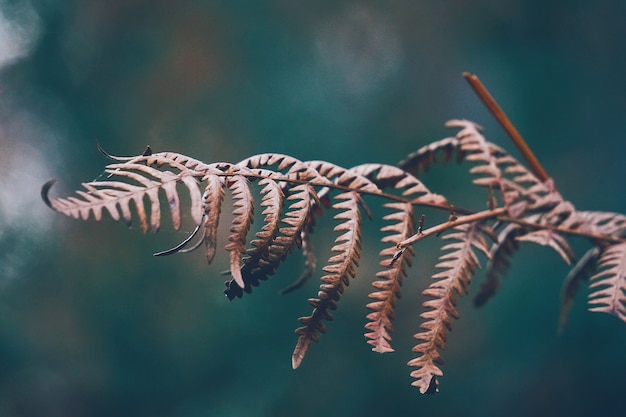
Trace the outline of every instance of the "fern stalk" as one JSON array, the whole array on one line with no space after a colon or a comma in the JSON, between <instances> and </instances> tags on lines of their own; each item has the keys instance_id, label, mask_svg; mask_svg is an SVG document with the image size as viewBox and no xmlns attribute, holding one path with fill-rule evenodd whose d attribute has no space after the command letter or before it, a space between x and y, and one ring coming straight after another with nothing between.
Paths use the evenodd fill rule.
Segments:
<instances>
[{"instance_id":1,"label":"fern stalk","mask_svg":"<svg viewBox=\"0 0 626 417\"><path fill-rule=\"evenodd\" d=\"M537 178L543 182L548 181L549 177L521 135L492 96L480 81L477 76L464 72L463 76L498 122L499 122L505 131L509 136L522 155Z\"/></svg>"}]
</instances>

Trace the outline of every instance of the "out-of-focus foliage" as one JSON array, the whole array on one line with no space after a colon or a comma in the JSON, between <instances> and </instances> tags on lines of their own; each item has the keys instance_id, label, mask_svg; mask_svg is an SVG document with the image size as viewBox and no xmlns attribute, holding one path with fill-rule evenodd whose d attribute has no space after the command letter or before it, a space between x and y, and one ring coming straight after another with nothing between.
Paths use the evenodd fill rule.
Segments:
<instances>
[{"instance_id":1,"label":"out-of-focus foliage","mask_svg":"<svg viewBox=\"0 0 626 417\"><path fill-rule=\"evenodd\" d=\"M424 399L412 389L403 363L414 340L396 338L396 353L376 356L362 338L370 281L361 278L350 286L324 343L309 353L306 364L294 372L290 362L297 316L310 310L300 297L280 296L276 293L301 272L297 261L247 299L228 302L222 294L223 279L198 256L155 259L149 255L187 236L181 231L149 239L118 224L78 224L50 214L38 200L39 186L54 175L72 189L78 179L96 178L103 163L96 141L114 154L138 154L148 142L156 151L173 150L207 160L237 161L256 152L283 152L304 160L321 159L348 166L370 161L394 163L424 144L448 134L441 126L448 118L470 118L486 126L491 140L507 140L459 76L463 70L477 73L507 111L563 193L581 209L625 212L623 112L626 88L626 3L608 0L595 2L491 1L463 2L373 1L102 1L0 0L0 414L8 416L220 416L367 415L419 413L442 415L621 415L626 402L623 393L625 327L615 319L584 313L584 302L575 304L567 331L557 337L558 295L567 270L554 255L522 245L517 264L503 283L499 297L479 311L462 301L463 320L446 355L449 372L442 380L443 394ZM407 277L398 310L414 311L429 275ZM463 188L451 190L444 174L423 178L434 192L456 193L460 202L473 197ZM398 313L397 334L417 331L418 318ZM419 249L415 262L434 263L436 247ZM372 225L365 242L377 242L377 225ZM315 295L317 281L300 290ZM375 266L377 249L371 249L371 264ZM226 269L228 259L215 259Z\"/></svg>"}]
</instances>

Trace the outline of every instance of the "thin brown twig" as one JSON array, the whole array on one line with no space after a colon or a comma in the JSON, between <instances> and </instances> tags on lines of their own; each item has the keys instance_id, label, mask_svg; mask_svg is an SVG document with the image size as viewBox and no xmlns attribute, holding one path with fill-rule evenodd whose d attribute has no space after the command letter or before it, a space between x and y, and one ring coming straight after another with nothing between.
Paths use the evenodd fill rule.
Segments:
<instances>
[{"instance_id":1,"label":"thin brown twig","mask_svg":"<svg viewBox=\"0 0 626 417\"><path fill-rule=\"evenodd\" d=\"M464 224L493 218L506 214L507 209L503 207L492 210L487 210L463 216L459 216L454 220L439 224L414 235L409 238L402 241L397 244L397 249L402 250L418 241L433 235L436 235L450 228Z\"/></svg>"},{"instance_id":2,"label":"thin brown twig","mask_svg":"<svg viewBox=\"0 0 626 417\"><path fill-rule=\"evenodd\" d=\"M463 76L488 109L507 133L526 161L534 175L544 183L550 178L537 159L520 134L488 91L480 81L476 75L465 72Z\"/></svg>"},{"instance_id":3,"label":"thin brown twig","mask_svg":"<svg viewBox=\"0 0 626 417\"><path fill-rule=\"evenodd\" d=\"M615 244L624 242L626 239L612 236L604 234L600 234L571 229L564 227L533 223L525 221L521 219L517 219L506 216L507 209L504 206L499 208L491 209L478 212L467 215L460 216L451 221L441 223L414 235L398 243L396 246L398 250L394 258L398 258L401 253L408 247L423 239L431 236L440 234L446 230L464 224L494 218L505 221L513 222L532 229L549 229L559 233L567 234L587 238L596 242L606 242Z\"/></svg>"},{"instance_id":4,"label":"thin brown twig","mask_svg":"<svg viewBox=\"0 0 626 417\"><path fill-rule=\"evenodd\" d=\"M615 236L605 233L597 233L574 229L569 228L556 225L549 225L531 222L521 219L506 216L498 218L501 220L518 224L522 226L537 230L540 229L548 229L555 232L588 239L594 242L602 242L610 244L617 244L626 242L626 238Z\"/></svg>"}]
</instances>

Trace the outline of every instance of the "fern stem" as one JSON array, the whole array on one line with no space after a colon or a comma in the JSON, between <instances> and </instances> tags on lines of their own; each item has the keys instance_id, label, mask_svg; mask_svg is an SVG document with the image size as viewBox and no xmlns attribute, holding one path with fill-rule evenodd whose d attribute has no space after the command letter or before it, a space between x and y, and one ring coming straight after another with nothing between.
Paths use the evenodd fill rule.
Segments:
<instances>
[{"instance_id":1,"label":"fern stem","mask_svg":"<svg viewBox=\"0 0 626 417\"><path fill-rule=\"evenodd\" d=\"M441 204L433 202L423 201L419 201L419 199L408 199L402 196L387 193L379 191L371 191L364 189L359 189L359 193L363 195L369 195L403 203L409 203L415 206L428 207L448 211L450 211L450 204ZM352 192L355 188L345 185L302 179L291 178L286 176L273 175L269 177L276 181L283 181L292 184L305 184L316 187L326 187L345 192ZM243 172L240 174L247 178L262 179L268 176L254 172ZM463 208L455 207L455 211L464 214L471 214L472 212ZM225 177L229 177L233 174L225 173L218 173L214 175Z\"/></svg>"},{"instance_id":2,"label":"fern stem","mask_svg":"<svg viewBox=\"0 0 626 417\"><path fill-rule=\"evenodd\" d=\"M549 177L523 138L498 104L481 82L476 75L465 72L463 76L481 100L503 128L520 152L528 164L534 175L543 182L547 181Z\"/></svg>"},{"instance_id":3,"label":"fern stem","mask_svg":"<svg viewBox=\"0 0 626 417\"><path fill-rule=\"evenodd\" d=\"M408 247L421 240L433 235L438 235L444 231L459 225L494 218L515 223L534 229L550 229L559 233L582 237L589 239L595 242L603 242L613 244L618 244L626 241L624 238L603 234L571 229L564 227L534 223L506 216L507 211L506 207L502 207L491 210L486 210L462 216L450 221L436 225L412 236L396 244L398 252L394 257L398 256Z\"/></svg>"},{"instance_id":4,"label":"fern stem","mask_svg":"<svg viewBox=\"0 0 626 417\"><path fill-rule=\"evenodd\" d=\"M506 216L500 219L503 220L533 229L549 229L558 233L585 238L597 243L614 244L618 244L626 242L626 238L603 233L597 233L584 231L555 225L540 224Z\"/></svg>"},{"instance_id":5,"label":"fern stem","mask_svg":"<svg viewBox=\"0 0 626 417\"><path fill-rule=\"evenodd\" d=\"M458 217L454 220L439 224L414 235L409 238L398 243L397 246L398 250L402 250L418 241L433 235L439 234L446 230L463 224L475 222L504 215L507 211L507 209L503 207L492 210L487 210L471 214Z\"/></svg>"}]
</instances>

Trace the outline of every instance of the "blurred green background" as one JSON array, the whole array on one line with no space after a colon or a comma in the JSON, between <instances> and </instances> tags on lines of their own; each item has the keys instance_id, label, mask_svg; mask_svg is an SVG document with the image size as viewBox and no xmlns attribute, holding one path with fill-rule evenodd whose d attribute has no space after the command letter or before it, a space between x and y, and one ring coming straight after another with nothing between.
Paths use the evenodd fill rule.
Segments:
<instances>
[{"instance_id":1,"label":"blurred green background","mask_svg":"<svg viewBox=\"0 0 626 417\"><path fill-rule=\"evenodd\" d=\"M578 208L625 212L624 175L626 88L626 1L580 1L294 1L0 0L0 416L375 416L386 415L489 416L621 416L625 413L626 325L613 318L586 312L585 291L579 294L565 334L556 335L560 290L567 268L550 249L523 246L496 299L477 311L468 296L460 302L461 316L449 338L439 395L426 398L410 385L408 362L420 318L421 291L429 284L440 241L423 242L411 276L406 280L395 324L394 353L379 356L363 340L367 295L376 269L380 221L369 222L363 244L365 256L360 274L348 289L323 340L311 348L300 369L292 371L290 361L298 318L311 310L305 299L317 293L317 278L293 295L278 294L301 270L298 253L273 278L245 299L228 302L222 293L227 258L222 253L210 268L201 253L156 260L150 254L181 241L187 231L171 232L168 224L154 237L112 222L78 222L50 212L39 199L39 188L48 178L57 177L54 195L64 195L100 175L106 162L96 149L97 142L114 155L138 155L148 143L156 150L177 151L208 162L240 160L255 153L280 152L305 160L322 159L347 167L366 162L394 163L426 143L451 134L442 125L449 118L469 118L486 127L487 138L509 149L510 143L459 75L465 70L478 74L518 127L560 189ZM456 204L482 207L484 197L474 195L463 169L436 169L424 178L432 190L450 195ZM332 220L327 218L315 243L323 261L332 240ZM580 255L586 242L574 241Z\"/></svg>"}]
</instances>

